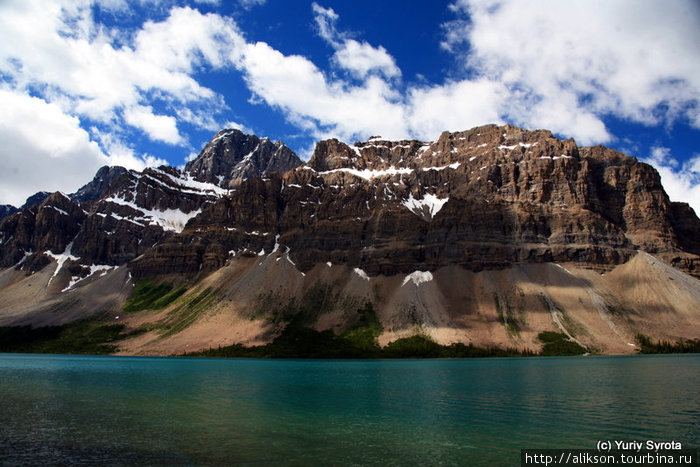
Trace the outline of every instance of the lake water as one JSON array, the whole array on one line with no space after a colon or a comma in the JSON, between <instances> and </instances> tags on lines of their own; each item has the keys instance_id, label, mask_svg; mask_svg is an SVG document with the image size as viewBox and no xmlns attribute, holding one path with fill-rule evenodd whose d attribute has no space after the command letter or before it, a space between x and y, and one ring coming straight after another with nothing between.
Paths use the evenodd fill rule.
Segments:
<instances>
[{"instance_id":1,"label":"lake water","mask_svg":"<svg viewBox=\"0 0 700 467\"><path fill-rule=\"evenodd\" d=\"M700 434L700 355L442 360L238 360L108 357L0 354L0 464L83 464L403 465L519 465L521 448L594 448L597 440L675 440L690 448L698 447Z\"/></svg>"}]
</instances>

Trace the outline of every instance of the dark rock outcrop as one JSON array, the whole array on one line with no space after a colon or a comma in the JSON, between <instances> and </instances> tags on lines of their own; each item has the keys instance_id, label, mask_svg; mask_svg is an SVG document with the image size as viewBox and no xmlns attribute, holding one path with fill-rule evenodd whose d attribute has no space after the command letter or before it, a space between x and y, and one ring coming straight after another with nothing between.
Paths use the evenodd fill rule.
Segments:
<instances>
[{"instance_id":1,"label":"dark rock outcrop","mask_svg":"<svg viewBox=\"0 0 700 467\"><path fill-rule=\"evenodd\" d=\"M147 168L142 172L126 172L116 177L108 187L103 190L103 195L91 204L89 214L82 228L75 238L73 252L88 264L117 265L126 263L167 238L182 230L188 221L199 213L203 207L223 194L224 190L212 185L194 182L182 176L176 169L168 167Z\"/></svg>"},{"instance_id":2,"label":"dark rock outcrop","mask_svg":"<svg viewBox=\"0 0 700 467\"><path fill-rule=\"evenodd\" d=\"M28 197L24 204L18 210L22 210L37 206L38 206L53 193L50 192L40 191Z\"/></svg>"},{"instance_id":3,"label":"dark rock outcrop","mask_svg":"<svg viewBox=\"0 0 700 467\"><path fill-rule=\"evenodd\" d=\"M15 207L11 205L0 205L0 220L4 219L6 217L19 211L18 208Z\"/></svg>"},{"instance_id":4,"label":"dark rock outcrop","mask_svg":"<svg viewBox=\"0 0 700 467\"><path fill-rule=\"evenodd\" d=\"M688 205L670 202L662 187L658 173L650 166L605 147L578 147L573 140L559 140L546 130L528 131L509 126L489 125L462 132L443 133L436 142L388 141L377 138L350 146L337 140L321 141L307 164L294 168L300 161L285 145L232 130L220 131L183 173L172 167L149 168L141 172L105 167L71 199L57 192L37 206L26 208L0 221L0 264L37 270L53 256L67 254L82 266L130 264L135 275L192 274L220 269L234 255L260 255L283 251L302 272L327 261L361 268L371 275L433 271L446 265L458 265L474 270L503 268L516 263L571 262L604 271L628 260L640 250L652 253L690 274L700 275L700 221Z\"/></svg>"},{"instance_id":5,"label":"dark rock outcrop","mask_svg":"<svg viewBox=\"0 0 700 467\"><path fill-rule=\"evenodd\" d=\"M56 192L47 197L39 206L28 208L5 219L0 224L0 264L3 268L18 265L30 266L30 270L37 270L37 264L42 266L49 263L46 259L38 260L46 253L58 255L70 250L72 241L80 230L88 214L82 210L79 205L60 192Z\"/></svg>"},{"instance_id":6,"label":"dark rock outcrop","mask_svg":"<svg viewBox=\"0 0 700 467\"><path fill-rule=\"evenodd\" d=\"M107 166L103 166L98 171L92 181L88 183L75 192L69 195L71 199L80 204L99 199L115 178L127 172L125 168L118 166L111 167Z\"/></svg>"},{"instance_id":7,"label":"dark rock outcrop","mask_svg":"<svg viewBox=\"0 0 700 467\"><path fill-rule=\"evenodd\" d=\"M221 131L209 142L195 159L186 164L185 173L190 175L194 180L211 183L224 188L232 187L249 178L267 176L272 173L283 173L300 166L302 162L295 153L281 142L273 142L266 138L259 138L254 135L247 135L236 129L227 129Z\"/></svg>"}]
</instances>

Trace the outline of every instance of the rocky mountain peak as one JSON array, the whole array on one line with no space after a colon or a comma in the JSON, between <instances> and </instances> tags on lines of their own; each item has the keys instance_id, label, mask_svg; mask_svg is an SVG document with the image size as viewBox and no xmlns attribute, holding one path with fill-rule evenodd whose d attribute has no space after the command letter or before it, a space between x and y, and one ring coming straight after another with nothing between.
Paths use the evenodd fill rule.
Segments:
<instances>
[{"instance_id":1,"label":"rocky mountain peak","mask_svg":"<svg viewBox=\"0 0 700 467\"><path fill-rule=\"evenodd\" d=\"M15 207L11 205L0 205L0 220L1 220L8 216L17 212L18 212L18 208Z\"/></svg>"},{"instance_id":2,"label":"rocky mountain peak","mask_svg":"<svg viewBox=\"0 0 700 467\"><path fill-rule=\"evenodd\" d=\"M24 204L18 209L21 210L27 209L38 206L47 198L53 193L46 191L40 191L28 197Z\"/></svg>"},{"instance_id":3,"label":"rocky mountain peak","mask_svg":"<svg viewBox=\"0 0 700 467\"><path fill-rule=\"evenodd\" d=\"M72 200L78 203L82 203L97 200L115 179L119 176L127 172L126 168L118 166L102 166L97 172L92 181L83 186L74 193L69 195Z\"/></svg>"},{"instance_id":4,"label":"rocky mountain peak","mask_svg":"<svg viewBox=\"0 0 700 467\"><path fill-rule=\"evenodd\" d=\"M365 142L359 142L349 145L335 139L319 142L307 166L319 172L337 171L346 169L380 171L403 170L443 170L448 167L454 170L461 165L469 165L477 160L486 161L499 165L506 161L515 162L538 159L579 158L578 146L573 139L559 140L546 130L530 131L511 126L488 125L461 132L443 132L435 142L425 142L414 140L390 141L374 135Z\"/></svg>"},{"instance_id":5,"label":"rocky mountain peak","mask_svg":"<svg viewBox=\"0 0 700 467\"><path fill-rule=\"evenodd\" d=\"M302 162L294 152L281 142L273 142L268 139L246 134L236 129L226 129L218 132L213 139L209 142L195 159L187 163L184 172L197 181L215 184L220 187L227 188L237 185L243 180L253 177L264 176L274 172L283 173L302 164Z\"/></svg>"}]
</instances>

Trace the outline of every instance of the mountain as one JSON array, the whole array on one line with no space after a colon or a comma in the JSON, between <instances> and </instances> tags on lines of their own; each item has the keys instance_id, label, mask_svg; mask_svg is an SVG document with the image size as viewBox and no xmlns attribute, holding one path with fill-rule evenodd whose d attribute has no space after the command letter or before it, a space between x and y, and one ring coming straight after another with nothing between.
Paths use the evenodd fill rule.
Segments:
<instances>
[{"instance_id":1,"label":"mountain","mask_svg":"<svg viewBox=\"0 0 700 467\"><path fill-rule=\"evenodd\" d=\"M19 208L17 208L11 205L0 205L0 220L1 220L10 215L39 205L48 197L52 194L49 192L42 191L34 194L27 198L24 204Z\"/></svg>"},{"instance_id":2,"label":"mountain","mask_svg":"<svg viewBox=\"0 0 700 467\"><path fill-rule=\"evenodd\" d=\"M100 169L86 199L53 194L41 205L10 216L0 223L0 282L0 324L58 324L89 315L119 320L139 335L120 344L123 353L170 354L222 345L270 343L289 323L346 334L368 319L360 310L375 309L381 344L420 333L442 344L457 343L535 350L541 349L540 332L554 331L590 351L621 354L633 351L637 333L664 340L698 339L700 311L700 221L688 204L671 202L661 186L659 175L651 166L605 147L578 147L573 140L559 140L548 131L489 125L462 132L445 132L435 142L390 141L377 137L350 145L333 139L319 142L310 160L304 165L287 146L235 130L221 130L182 171L167 166L138 172L117 170L107 182L109 169ZM149 307L156 311L124 312Z\"/></svg>"},{"instance_id":3,"label":"mountain","mask_svg":"<svg viewBox=\"0 0 700 467\"><path fill-rule=\"evenodd\" d=\"M28 197L24 204L18 210L23 210L38 206L47 198L51 195L51 192L44 191L40 191Z\"/></svg>"},{"instance_id":4,"label":"mountain","mask_svg":"<svg viewBox=\"0 0 700 467\"><path fill-rule=\"evenodd\" d=\"M75 202L80 204L99 199L103 193L117 177L127 172L127 169L117 166L113 167L103 166L98 171L92 181L83 186L78 191L68 196Z\"/></svg>"},{"instance_id":5,"label":"mountain","mask_svg":"<svg viewBox=\"0 0 700 467\"><path fill-rule=\"evenodd\" d=\"M302 272L327 261L361 268L371 275L391 275L457 264L473 271L505 267L515 263L573 262L604 271L629 260L639 249L666 257L687 272L698 274L698 219L686 205L670 202L653 167L603 147L578 148L573 140L560 141L546 131L528 132L517 128L488 126L461 133L445 133L435 142L372 140L350 146L336 140L319 142L308 164L266 181L250 179L206 209L182 233L154 249L131 266L137 275L215 270L225 263L230 251L272 251L276 242L288 248ZM195 240L202 254L190 257L192 262L174 261L166 252L180 258Z\"/></svg>"},{"instance_id":6,"label":"mountain","mask_svg":"<svg viewBox=\"0 0 700 467\"><path fill-rule=\"evenodd\" d=\"M249 178L264 176L275 172L282 173L300 166L302 162L295 153L281 142L272 143L268 138L259 138L254 135L247 135L236 129L226 129L219 132L204 148L196 158L186 164L184 172L197 181L211 183L224 188L232 187Z\"/></svg>"}]
</instances>

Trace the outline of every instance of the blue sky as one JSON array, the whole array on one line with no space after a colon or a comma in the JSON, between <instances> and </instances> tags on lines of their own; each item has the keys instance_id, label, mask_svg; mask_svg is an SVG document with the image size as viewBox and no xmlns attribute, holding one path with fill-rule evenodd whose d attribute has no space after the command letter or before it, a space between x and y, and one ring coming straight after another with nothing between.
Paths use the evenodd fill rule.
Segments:
<instances>
[{"instance_id":1,"label":"blue sky","mask_svg":"<svg viewBox=\"0 0 700 467\"><path fill-rule=\"evenodd\" d=\"M545 128L564 138L574 137L579 145L604 144L655 165L672 200L687 201L700 213L700 46L700 5L694 0L599 0L571 1L547 0L355 1L209 0L0 0L0 38L0 51L0 203L19 205L29 195L41 189L70 192L87 182L101 165L122 165L136 169L163 163L181 167L221 128L232 127L285 142L306 159L318 140L333 137L350 142L378 135L392 139L435 140L443 130L458 131L489 123L507 123L531 129Z\"/></svg>"}]
</instances>

